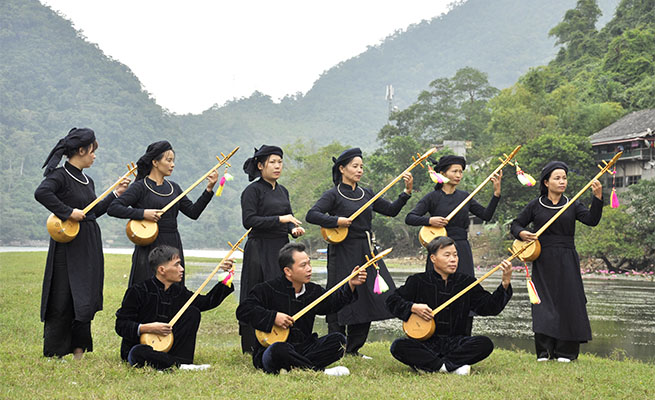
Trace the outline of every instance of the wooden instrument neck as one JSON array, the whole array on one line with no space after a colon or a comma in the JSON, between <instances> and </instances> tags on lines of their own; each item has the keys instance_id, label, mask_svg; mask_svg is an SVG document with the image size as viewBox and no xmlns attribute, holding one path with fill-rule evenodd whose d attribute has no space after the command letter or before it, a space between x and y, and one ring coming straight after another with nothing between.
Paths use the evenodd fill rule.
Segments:
<instances>
[{"instance_id":1,"label":"wooden instrument neck","mask_svg":"<svg viewBox=\"0 0 655 400\"><path fill-rule=\"evenodd\" d=\"M136 171L136 167L132 168L129 168L127 173L122 176L112 185L107 189L99 196L85 208L81 211L86 215L89 212L101 201L108 195L124 180L128 178L130 174L134 173Z\"/></svg>"},{"instance_id":2,"label":"wooden instrument neck","mask_svg":"<svg viewBox=\"0 0 655 400\"><path fill-rule=\"evenodd\" d=\"M420 164L424 160L436 151L436 148L432 148L418 159L416 160L407 168L400 174L396 177L380 191L375 195L354 213L348 218L353 219L358 216L369 207L380 197L390 189L396 183L403 178L403 175L410 171Z\"/></svg>"},{"instance_id":3,"label":"wooden instrument neck","mask_svg":"<svg viewBox=\"0 0 655 400\"><path fill-rule=\"evenodd\" d=\"M361 272L391 252L391 247L381 252L376 256L360 267L356 269L348 276L328 290L323 294L311 303L291 317L295 321L301 317L333 293L338 289L349 281Z\"/></svg>"},{"instance_id":4,"label":"wooden instrument neck","mask_svg":"<svg viewBox=\"0 0 655 400\"><path fill-rule=\"evenodd\" d=\"M608 171L611 166L620 158L623 152L619 152L603 167L601 169L578 193L572 198L545 224L534 234L538 237L549 228L556 219L562 214L591 186L593 182L601 177L604 173Z\"/></svg>"},{"instance_id":5,"label":"wooden instrument neck","mask_svg":"<svg viewBox=\"0 0 655 400\"><path fill-rule=\"evenodd\" d=\"M205 180L208 176L219 168L226 163L229 158L239 149L238 145L235 149L222 159L212 168L207 172L200 178L163 208L162 207L161 214L162 214L169 210L172 207L180 200L185 197L188 193Z\"/></svg>"},{"instance_id":6,"label":"wooden instrument neck","mask_svg":"<svg viewBox=\"0 0 655 400\"><path fill-rule=\"evenodd\" d=\"M252 228L250 228L231 248L225 256L208 276L205 280L170 321L169 325L173 326L195 299L211 280L218 271L223 263L231 257L234 252L238 249L240 244L247 236L251 232Z\"/></svg>"},{"instance_id":7,"label":"wooden instrument neck","mask_svg":"<svg viewBox=\"0 0 655 400\"><path fill-rule=\"evenodd\" d=\"M520 149L522 145L519 145L512 151L490 175L469 194L449 215L445 217L449 222L479 191L503 168L503 167L507 165Z\"/></svg>"}]
</instances>

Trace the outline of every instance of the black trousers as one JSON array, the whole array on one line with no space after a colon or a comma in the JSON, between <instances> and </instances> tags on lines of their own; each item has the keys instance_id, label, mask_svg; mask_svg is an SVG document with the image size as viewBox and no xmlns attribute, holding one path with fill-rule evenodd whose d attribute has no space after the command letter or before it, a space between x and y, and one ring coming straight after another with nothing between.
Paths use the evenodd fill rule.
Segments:
<instances>
[{"instance_id":1,"label":"black trousers","mask_svg":"<svg viewBox=\"0 0 655 400\"><path fill-rule=\"evenodd\" d=\"M65 246L57 246L54 259L52 280L44 324L44 341L43 354L47 357L62 357L73 352L74 349L79 348L89 352L93 350L90 321L75 321L74 305L69 281Z\"/></svg>"},{"instance_id":2,"label":"black trousers","mask_svg":"<svg viewBox=\"0 0 655 400\"><path fill-rule=\"evenodd\" d=\"M573 360L578 358L580 347L580 342L560 340L541 333L535 333L535 346L537 358L541 358L556 359L561 357Z\"/></svg>"},{"instance_id":3,"label":"black trousers","mask_svg":"<svg viewBox=\"0 0 655 400\"><path fill-rule=\"evenodd\" d=\"M173 332L174 338L172 347L168 353L156 351L150 346L141 344L133 346L128 355L128 361L132 366L139 367L143 367L147 365L159 370L164 370L174 366L193 363L196 342L196 338L201 318L200 312L198 308L190 306L176 323L173 327Z\"/></svg>"},{"instance_id":4,"label":"black trousers","mask_svg":"<svg viewBox=\"0 0 655 400\"><path fill-rule=\"evenodd\" d=\"M328 333L340 333L346 336L346 354L357 354L360 348L365 344L370 328L371 323L370 322L358 324L345 325L339 325L336 320L328 323Z\"/></svg>"},{"instance_id":5,"label":"black trousers","mask_svg":"<svg viewBox=\"0 0 655 400\"><path fill-rule=\"evenodd\" d=\"M431 372L437 372L445 364L447 370L452 371L464 365L471 365L484 359L490 355L493 350L493 342L486 336L440 336L436 335L425 341L421 341L409 338L401 338L394 341L391 346L390 351L397 360L415 369Z\"/></svg>"},{"instance_id":6,"label":"black trousers","mask_svg":"<svg viewBox=\"0 0 655 400\"><path fill-rule=\"evenodd\" d=\"M313 337L304 343L295 345L284 342L278 342L273 344L266 349L262 356L262 360L263 370L268 373L278 374L281 369L303 368L317 370L322 370L329 365L343 357L346 341L345 335L338 333L330 333L322 337L318 338Z\"/></svg>"},{"instance_id":7,"label":"black trousers","mask_svg":"<svg viewBox=\"0 0 655 400\"><path fill-rule=\"evenodd\" d=\"M256 344L257 340L255 334L255 329L250 326L250 325L239 322L239 332L241 340L242 353L247 353L252 354L256 348Z\"/></svg>"}]
</instances>

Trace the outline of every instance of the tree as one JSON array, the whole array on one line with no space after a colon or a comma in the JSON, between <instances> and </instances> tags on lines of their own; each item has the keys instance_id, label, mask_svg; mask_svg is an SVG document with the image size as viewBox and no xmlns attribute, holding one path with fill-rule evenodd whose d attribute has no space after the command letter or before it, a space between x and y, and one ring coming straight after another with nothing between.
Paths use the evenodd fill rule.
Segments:
<instances>
[{"instance_id":1,"label":"tree","mask_svg":"<svg viewBox=\"0 0 655 400\"><path fill-rule=\"evenodd\" d=\"M655 192L655 180L640 180L639 184L631 185L629 188L628 199L630 200L629 211L633 218L635 228L639 233L638 243L642 245L644 249L644 256L640 263L639 267L653 269L655 265L655 202L652 197Z\"/></svg>"},{"instance_id":2,"label":"tree","mask_svg":"<svg viewBox=\"0 0 655 400\"><path fill-rule=\"evenodd\" d=\"M410 136L421 147L428 147L445 139L474 141L474 145L480 143L485 138L485 129L491 117L486 103L499 91L490 85L486 74L471 67L466 67L457 71L453 78L440 78L430 82L430 89L424 91L418 96L417 101L406 109L392 114L390 120L394 122L383 127L378 135L379 139L385 147L392 138L402 136Z\"/></svg>"},{"instance_id":3,"label":"tree","mask_svg":"<svg viewBox=\"0 0 655 400\"><path fill-rule=\"evenodd\" d=\"M578 224L579 229L576 241L576 247L581 257L594 257L602 259L609 271L621 272L625 266L644 256L644 249L641 243L640 232L635 226L633 216L627 213L622 209L616 209L606 206L603 211L602 219L597 227L589 227L582 224Z\"/></svg>"},{"instance_id":4,"label":"tree","mask_svg":"<svg viewBox=\"0 0 655 400\"><path fill-rule=\"evenodd\" d=\"M556 44L560 44L566 46L561 48L557 58L561 60L574 61L586 54L597 54L598 50L598 46L596 40L597 32L595 25L601 14L600 8L598 6L596 0L578 0L576 7L567 11L562 22L561 22L550 30L549 35L557 38Z\"/></svg>"}]
</instances>

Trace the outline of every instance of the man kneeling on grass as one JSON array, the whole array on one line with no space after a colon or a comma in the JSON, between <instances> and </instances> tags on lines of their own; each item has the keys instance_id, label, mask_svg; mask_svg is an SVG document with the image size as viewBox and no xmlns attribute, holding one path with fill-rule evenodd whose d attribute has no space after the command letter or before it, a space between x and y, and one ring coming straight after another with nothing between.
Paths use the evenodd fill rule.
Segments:
<instances>
[{"instance_id":1,"label":"man kneeling on grass","mask_svg":"<svg viewBox=\"0 0 655 400\"><path fill-rule=\"evenodd\" d=\"M470 365L478 362L489 356L493 350L493 342L486 336L465 336L467 321L470 310L479 315L497 315L502 311L512 296L512 288L510 284L512 270L511 263L506 260L502 262L502 282L493 294L486 291L478 284L433 317L432 311L474 282L475 278L456 272L458 264L458 256L454 241L447 237L437 237L427 245L428 254L434 266L433 270L409 276L404 284L388 297L386 304L391 313L406 322L412 313L427 321L434 319L436 330L432 337L424 341L408 338L397 339L392 344L390 350L395 358L417 370L432 372L449 372L467 376L470 372Z\"/></svg>"},{"instance_id":2,"label":"man kneeling on grass","mask_svg":"<svg viewBox=\"0 0 655 400\"><path fill-rule=\"evenodd\" d=\"M256 285L236 310L236 315L239 321L250 325L257 330L270 333L274 325L290 330L287 341L274 343L265 349L258 341L253 353L253 363L255 367L269 373L278 374L282 369L303 368L323 371L329 375L349 375L348 369L344 365L324 370L329 365L343 357L345 352L346 338L342 333L334 332L320 338L312 331L316 314L324 315L336 312L356 299L355 287L366 281L366 271L361 272L297 320L293 320L291 316L304 308L326 292L322 287L310 282L312 270L309 257L305 251L305 246L299 243L291 242L280 249L278 262L284 274L276 278Z\"/></svg>"},{"instance_id":3,"label":"man kneeling on grass","mask_svg":"<svg viewBox=\"0 0 655 400\"><path fill-rule=\"evenodd\" d=\"M207 295L198 295L195 299L173 326L168 323L193 294L181 283L184 269L180 263L179 251L172 247L163 245L155 248L149 253L148 260L151 268L156 271L154 276L144 282L134 285L127 289L120 308L116 313L115 331L122 337L121 350L121 358L136 367L150 366L159 370L167 369L173 366L188 370L209 368L209 364L193 365L193 361L197 334L201 317L200 312L215 308L234 290L232 284L228 287L218 282ZM140 344L140 334L152 333L164 336L173 333L173 344L169 352L155 351L151 346ZM227 260L220 268L228 271L232 266L232 260Z\"/></svg>"}]
</instances>

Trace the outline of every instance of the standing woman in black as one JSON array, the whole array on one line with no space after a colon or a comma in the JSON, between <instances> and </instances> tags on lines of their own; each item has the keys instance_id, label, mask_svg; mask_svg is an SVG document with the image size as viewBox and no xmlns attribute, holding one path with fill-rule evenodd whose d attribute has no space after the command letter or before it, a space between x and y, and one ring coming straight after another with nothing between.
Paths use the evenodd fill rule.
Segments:
<instances>
[{"instance_id":1,"label":"standing woman in black","mask_svg":"<svg viewBox=\"0 0 655 400\"><path fill-rule=\"evenodd\" d=\"M43 166L45 178L35 192L35 199L62 220L72 219L79 222L79 234L69 243L59 243L50 238L42 292L41 319L44 323L44 357L62 357L72 352L75 359L81 359L85 351L92 351L91 321L97 311L102 310L103 300L104 261L100 228L95 220L105 213L109 204L126 189L130 180L125 180L120 186L85 215L81 210L96 199L94 181L82 171L94 163L96 150L98 146L93 130L86 128L73 128L52 150ZM64 154L69 160L61 167L57 167Z\"/></svg>"},{"instance_id":2,"label":"standing woman in black","mask_svg":"<svg viewBox=\"0 0 655 400\"><path fill-rule=\"evenodd\" d=\"M352 221L349 217L375 195L370 189L359 186L363 171L362 151L358 148L353 148L343 152L337 159L333 158L332 178L335 186L324 193L316 203L308 212L306 218L307 222L327 228L334 228L340 226L349 227L348 235L344 241L334 244L328 244L328 275L327 288L331 287L350 274L355 266L364 264L374 249L371 240L371 225L374 211L384 215L393 217L397 215L410 197L413 185L413 177L409 172L403 176L405 183L405 189L393 203L380 197L367 209ZM329 333L339 332L347 336L346 354L359 355L359 349L366 343L371 321L382 320L393 317L386 308L385 301L388 296L396 287L383 261L379 261L380 274L390 287L388 292L378 295L373 292L375 279L368 279L365 285L356 288L358 299L335 314L327 315Z\"/></svg>"},{"instance_id":3,"label":"standing woman in black","mask_svg":"<svg viewBox=\"0 0 655 400\"><path fill-rule=\"evenodd\" d=\"M538 362L553 359L563 362L569 362L578 358L580 344L592 340L590 324L586 308L586 299L580 269L579 259L574 240L576 220L588 226L595 226L600 222L603 207L602 186L599 181L594 180L591 185L593 196L590 209L577 200L540 235L539 240L541 247L541 254L532 264L532 279L541 300L540 304L532 306L533 329L535 336L535 345ZM536 235L526 227L532 222L534 232L538 230L570 201L564 194L567 187L567 178L568 166L560 161L552 161L543 168L540 178L540 196L529 203L511 224L511 232L517 239L528 241L536 239Z\"/></svg>"},{"instance_id":4,"label":"standing woman in black","mask_svg":"<svg viewBox=\"0 0 655 400\"><path fill-rule=\"evenodd\" d=\"M406 216L405 223L412 226L425 226L446 227L447 235L454 240L458 254L459 260L457 272L474 277L474 265L471 247L468 240L469 212L488 222L493 216L500 199L502 171L498 175L491 178L494 193L486 208L472 198L449 222L445 217L449 214L465 199L469 196L468 192L456 189L462 178L466 163L464 157L452 155L446 155L441 157L435 166L435 170L448 178L448 182L437 184L433 191L424 196L410 213ZM429 256L426 263L426 271L434 270Z\"/></svg>"},{"instance_id":5,"label":"standing woman in black","mask_svg":"<svg viewBox=\"0 0 655 400\"><path fill-rule=\"evenodd\" d=\"M287 189L277 182L281 175L283 168L283 150L276 146L262 145L259 149L255 149L254 155L245 162L243 168L250 181L256 180L245 188L241 195L242 222L245 229L252 229L245 245L240 287L240 302L246 299L251 289L257 284L281 276L281 270L279 266L278 259L280 249L289 242L290 233L294 238L302 236L305 232L300 221L293 216ZM253 328L248 325L240 323L239 330L241 336L242 352L252 353L255 346L256 339Z\"/></svg>"},{"instance_id":6,"label":"standing woman in black","mask_svg":"<svg viewBox=\"0 0 655 400\"><path fill-rule=\"evenodd\" d=\"M146 246L135 245L128 287L146 280L153 276L155 271L151 269L148 260L148 256L151 250L160 245L167 245L178 249L182 266L185 267L182 243L177 227L177 217L180 211L188 217L194 220L198 219L212 198L214 186L219 178L216 171L209 175L207 187L194 204L186 195L165 213L161 216L159 211L184 191L174 182L164 179L172 174L175 164L175 154L171 145L168 141L159 141L149 145L145 153L137 162L137 176L136 180L121 197L116 199L109 207L108 214L114 217L129 219L154 221L158 223L158 235L154 242Z\"/></svg>"}]
</instances>

